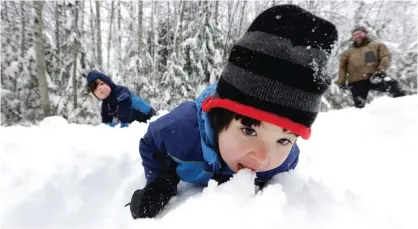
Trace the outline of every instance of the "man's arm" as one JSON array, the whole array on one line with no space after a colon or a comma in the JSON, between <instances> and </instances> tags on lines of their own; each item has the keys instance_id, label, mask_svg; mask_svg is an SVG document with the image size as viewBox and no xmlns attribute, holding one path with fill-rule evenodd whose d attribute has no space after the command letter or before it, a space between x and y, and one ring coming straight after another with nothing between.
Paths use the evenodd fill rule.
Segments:
<instances>
[{"instance_id":1,"label":"man's arm","mask_svg":"<svg viewBox=\"0 0 418 229\"><path fill-rule=\"evenodd\" d=\"M349 56L349 51L345 51L341 56L340 58L339 71L339 77L335 83L339 85L344 85L346 84L347 76L348 73L347 72Z\"/></svg>"},{"instance_id":2,"label":"man's arm","mask_svg":"<svg viewBox=\"0 0 418 229\"><path fill-rule=\"evenodd\" d=\"M378 46L377 54L379 62L378 69L378 71L381 71L386 72L390 66L391 57L388 49L386 45L382 43L379 43Z\"/></svg>"}]
</instances>

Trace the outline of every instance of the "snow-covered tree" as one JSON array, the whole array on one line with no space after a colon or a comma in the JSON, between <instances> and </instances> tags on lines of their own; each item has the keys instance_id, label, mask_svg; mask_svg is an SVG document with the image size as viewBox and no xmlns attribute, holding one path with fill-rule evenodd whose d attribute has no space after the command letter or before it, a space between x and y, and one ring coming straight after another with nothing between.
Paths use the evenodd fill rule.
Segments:
<instances>
[{"instance_id":1,"label":"snow-covered tree","mask_svg":"<svg viewBox=\"0 0 418 229\"><path fill-rule=\"evenodd\" d=\"M94 124L100 122L100 102L88 92L83 74L90 69L97 69L110 76L114 82L126 86L149 102L157 109L169 110L186 100L193 100L202 89L219 78L233 44L242 36L254 18L265 9L274 5L291 3L296 4L334 23L338 29L339 37L329 60L327 72L334 81L338 76L339 57L351 44L351 29L356 25L363 25L369 29L371 37L386 44L392 55L392 63L388 73L399 81L408 94L417 93L417 44L416 1L280 1L276 0L270 1L143 1L129 2L116 0L105 2L66 0L62 1L42 2L43 32L43 45L42 52L45 58L45 76L48 99L52 115L66 117L69 122ZM33 2L1 1L1 125L26 124L35 123L42 119L44 112L41 105L41 98L37 70L35 11ZM334 83L326 93L323 102L322 110L338 109L353 105L351 93L339 90ZM372 92L369 97L369 101L384 94Z\"/></svg>"}]
</instances>

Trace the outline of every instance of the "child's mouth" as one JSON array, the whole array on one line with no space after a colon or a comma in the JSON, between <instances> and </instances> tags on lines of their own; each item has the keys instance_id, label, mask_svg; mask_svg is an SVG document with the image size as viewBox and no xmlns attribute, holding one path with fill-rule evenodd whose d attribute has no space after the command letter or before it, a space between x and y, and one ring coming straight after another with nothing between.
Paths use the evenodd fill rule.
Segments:
<instances>
[{"instance_id":1,"label":"child's mouth","mask_svg":"<svg viewBox=\"0 0 418 229\"><path fill-rule=\"evenodd\" d=\"M253 171L254 172L256 172L256 169L248 167L240 163L238 163L238 171L240 171L242 169L249 169Z\"/></svg>"},{"instance_id":2,"label":"child's mouth","mask_svg":"<svg viewBox=\"0 0 418 229\"><path fill-rule=\"evenodd\" d=\"M238 163L238 170L244 169L243 165L240 163Z\"/></svg>"}]
</instances>

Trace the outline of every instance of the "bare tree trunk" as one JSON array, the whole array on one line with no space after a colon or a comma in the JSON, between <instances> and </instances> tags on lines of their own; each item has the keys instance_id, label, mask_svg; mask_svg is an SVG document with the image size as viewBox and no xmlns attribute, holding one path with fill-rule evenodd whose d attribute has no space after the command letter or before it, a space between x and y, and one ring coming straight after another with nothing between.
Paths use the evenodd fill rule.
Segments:
<instances>
[{"instance_id":1,"label":"bare tree trunk","mask_svg":"<svg viewBox=\"0 0 418 229\"><path fill-rule=\"evenodd\" d=\"M102 58L102 53L101 46L102 48L101 31L101 27L100 10L100 1L96 1L96 25L97 43L97 48L98 64L101 70L102 70L103 63Z\"/></svg>"},{"instance_id":2,"label":"bare tree trunk","mask_svg":"<svg viewBox=\"0 0 418 229\"><path fill-rule=\"evenodd\" d=\"M219 1L217 0L215 2L215 13L214 18L216 23L219 24L218 22L219 8Z\"/></svg>"},{"instance_id":3,"label":"bare tree trunk","mask_svg":"<svg viewBox=\"0 0 418 229\"><path fill-rule=\"evenodd\" d=\"M140 56L142 53L142 45L143 23L143 1L141 0L139 1L138 2L138 20L137 39L137 50L138 54L136 55ZM142 76L141 71L143 69L142 65L141 67L138 60L136 67L137 65L137 74Z\"/></svg>"},{"instance_id":4,"label":"bare tree trunk","mask_svg":"<svg viewBox=\"0 0 418 229\"><path fill-rule=\"evenodd\" d=\"M74 26L73 28L76 35L74 39L74 48L73 52L74 57L73 72L73 80L72 84L73 90L73 108L76 109L77 107L77 56L79 51L78 40L79 36L78 29L78 21L79 3L81 2L77 1L75 3L75 11Z\"/></svg>"},{"instance_id":5,"label":"bare tree trunk","mask_svg":"<svg viewBox=\"0 0 418 229\"><path fill-rule=\"evenodd\" d=\"M129 14L133 19L134 15L134 6L133 2L129 2ZM133 21L131 20L129 20L128 31L130 31L130 33L133 29Z\"/></svg>"},{"instance_id":6,"label":"bare tree trunk","mask_svg":"<svg viewBox=\"0 0 418 229\"><path fill-rule=\"evenodd\" d=\"M185 1L182 1L181 3L179 19L179 25L178 36L177 47L177 51L179 51L178 47L179 42L182 42L183 40L182 33L183 35L183 25L184 15L186 4L185 6Z\"/></svg>"},{"instance_id":7,"label":"bare tree trunk","mask_svg":"<svg viewBox=\"0 0 418 229\"><path fill-rule=\"evenodd\" d=\"M138 40L137 38L138 51L138 55L141 55L142 43L142 35L143 21L142 16L143 18L143 1L141 0L142 1L138 1L138 30L137 34Z\"/></svg>"},{"instance_id":8,"label":"bare tree trunk","mask_svg":"<svg viewBox=\"0 0 418 229\"><path fill-rule=\"evenodd\" d=\"M117 12L118 16L117 23L117 34L118 38L117 45L117 49L119 50L117 55L118 57L118 71L121 71L122 65L122 56L121 58L122 48L121 31L121 22L122 18L121 13L121 3L122 2L118 1L117 6Z\"/></svg>"},{"instance_id":9,"label":"bare tree trunk","mask_svg":"<svg viewBox=\"0 0 418 229\"><path fill-rule=\"evenodd\" d=\"M314 9L314 1L310 0L308 0L307 3L307 9L310 11Z\"/></svg>"},{"instance_id":10,"label":"bare tree trunk","mask_svg":"<svg viewBox=\"0 0 418 229\"><path fill-rule=\"evenodd\" d=\"M355 10L354 19L355 25L359 25L362 19L363 19L362 14L363 9L365 6L365 2L363 1L361 1L359 7Z\"/></svg>"},{"instance_id":11,"label":"bare tree trunk","mask_svg":"<svg viewBox=\"0 0 418 229\"><path fill-rule=\"evenodd\" d=\"M79 40L80 40L84 39L85 33L84 29L85 5L85 1L81 1L82 4L80 10L79 8L79 12L81 15L81 19L78 26L80 29L78 32L79 36ZM82 72L85 72L86 68L86 65L85 54L83 50L84 49L81 49L79 50L81 55L80 58L80 65ZM80 49L81 47L81 43L78 43L79 47Z\"/></svg>"},{"instance_id":12,"label":"bare tree trunk","mask_svg":"<svg viewBox=\"0 0 418 229\"><path fill-rule=\"evenodd\" d=\"M228 41L231 33L232 23L235 16L235 14L237 10L239 2L237 2L233 11L232 12L233 4L235 2L228 2L228 26L227 24L228 28L227 33L223 46L225 51L224 50L224 55L223 59L226 59L227 54L228 56L229 50Z\"/></svg>"},{"instance_id":13,"label":"bare tree trunk","mask_svg":"<svg viewBox=\"0 0 418 229\"><path fill-rule=\"evenodd\" d=\"M167 18L167 28L170 28L172 27L170 18L172 18L170 6L170 1L165 2L167 3L167 16L166 14ZM169 29L167 30L167 34L165 35L166 40L166 44L169 46L173 45L171 43L171 38L168 34L171 32L168 31ZM169 57L170 53L167 52L167 60Z\"/></svg>"},{"instance_id":14,"label":"bare tree trunk","mask_svg":"<svg viewBox=\"0 0 418 229\"><path fill-rule=\"evenodd\" d=\"M21 10L21 57L23 58L26 51L25 41L26 27L26 21L24 11L24 1L20 2Z\"/></svg>"},{"instance_id":15,"label":"bare tree trunk","mask_svg":"<svg viewBox=\"0 0 418 229\"><path fill-rule=\"evenodd\" d=\"M156 50L156 40L154 23L155 13L156 15L157 2L153 2L152 6L151 17L151 29L150 33L151 39L151 53L153 61L152 65L153 65L153 76L155 79L156 75L156 67L157 69L156 58L157 53Z\"/></svg>"},{"instance_id":16,"label":"bare tree trunk","mask_svg":"<svg viewBox=\"0 0 418 229\"><path fill-rule=\"evenodd\" d=\"M111 16L109 26L109 36L108 40L107 55L107 71L109 70L110 56L111 45L112 37L112 29L114 14L114 1L112 1L111 4Z\"/></svg>"},{"instance_id":17,"label":"bare tree trunk","mask_svg":"<svg viewBox=\"0 0 418 229\"><path fill-rule=\"evenodd\" d=\"M59 10L60 5L59 2L55 2L55 34L56 52L56 56L60 57L60 8ZM60 69L61 63L59 60L56 64L57 64L57 68Z\"/></svg>"},{"instance_id":18,"label":"bare tree trunk","mask_svg":"<svg viewBox=\"0 0 418 229\"><path fill-rule=\"evenodd\" d=\"M90 0L90 26L92 38L92 44L93 54L95 55L93 55L96 60L97 60L96 43L95 35L94 24L94 17L93 19L94 15L93 10L92 1Z\"/></svg>"},{"instance_id":19,"label":"bare tree trunk","mask_svg":"<svg viewBox=\"0 0 418 229\"><path fill-rule=\"evenodd\" d=\"M245 10L247 2L248 1L244 1L242 4L240 18L238 30L238 36L241 36L242 32L242 26L244 17L246 17Z\"/></svg>"},{"instance_id":20,"label":"bare tree trunk","mask_svg":"<svg viewBox=\"0 0 418 229\"><path fill-rule=\"evenodd\" d=\"M44 47L43 36L43 23L42 10L44 2L38 1L34 1L35 13L36 13L35 22L35 27L36 35L35 33L36 47L36 56L37 72L41 106L44 112L44 117L50 116L51 112L51 107L50 107L48 91L47 84L46 76L45 58L43 51Z\"/></svg>"},{"instance_id":21,"label":"bare tree trunk","mask_svg":"<svg viewBox=\"0 0 418 229\"><path fill-rule=\"evenodd\" d=\"M179 54L179 44L182 40L182 29L183 31L182 25L184 14L185 5L185 1L180 1L179 4L179 10L178 15L179 16L175 15L176 21L176 29L174 35L174 44L173 51L177 58Z\"/></svg>"},{"instance_id":22,"label":"bare tree trunk","mask_svg":"<svg viewBox=\"0 0 418 229\"><path fill-rule=\"evenodd\" d=\"M5 7L1 10L1 19L6 21L6 22L10 23L10 22L8 14L9 7L8 6L7 1L5 1L1 4Z\"/></svg>"},{"instance_id":23,"label":"bare tree trunk","mask_svg":"<svg viewBox=\"0 0 418 229\"><path fill-rule=\"evenodd\" d=\"M85 5L85 1L81 1L82 3L80 11L81 16L80 25L78 26L81 26L80 29L80 35L85 35L84 34L84 17L85 13L84 14ZM83 34L81 34L82 31L83 33Z\"/></svg>"},{"instance_id":24,"label":"bare tree trunk","mask_svg":"<svg viewBox=\"0 0 418 229\"><path fill-rule=\"evenodd\" d=\"M406 17L403 18L403 22L402 24L403 26L401 27L400 34L405 34L407 30L407 21L408 21ZM410 3L406 2L404 2L403 5L404 12L408 12L408 8Z\"/></svg>"}]
</instances>

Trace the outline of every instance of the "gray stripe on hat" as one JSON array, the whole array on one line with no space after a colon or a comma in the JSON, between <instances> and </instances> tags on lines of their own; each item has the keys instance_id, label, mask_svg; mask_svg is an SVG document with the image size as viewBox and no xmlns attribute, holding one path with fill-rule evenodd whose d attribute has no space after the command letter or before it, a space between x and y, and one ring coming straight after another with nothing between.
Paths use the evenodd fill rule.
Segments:
<instances>
[{"instance_id":1,"label":"gray stripe on hat","mask_svg":"<svg viewBox=\"0 0 418 229\"><path fill-rule=\"evenodd\" d=\"M290 62L300 65L304 67L312 67L313 64L321 69L325 67L327 60L327 54L322 50L315 48L303 46L293 46L292 42L289 39L276 36L264 32L258 31L246 32L243 37L240 38L235 45L238 45L276 58L285 59Z\"/></svg>"},{"instance_id":2,"label":"gray stripe on hat","mask_svg":"<svg viewBox=\"0 0 418 229\"><path fill-rule=\"evenodd\" d=\"M303 111L312 112L318 112L321 99L321 95L301 90L284 84L278 81L255 74L230 63L227 63L222 74L223 79L243 93L261 100Z\"/></svg>"}]
</instances>

